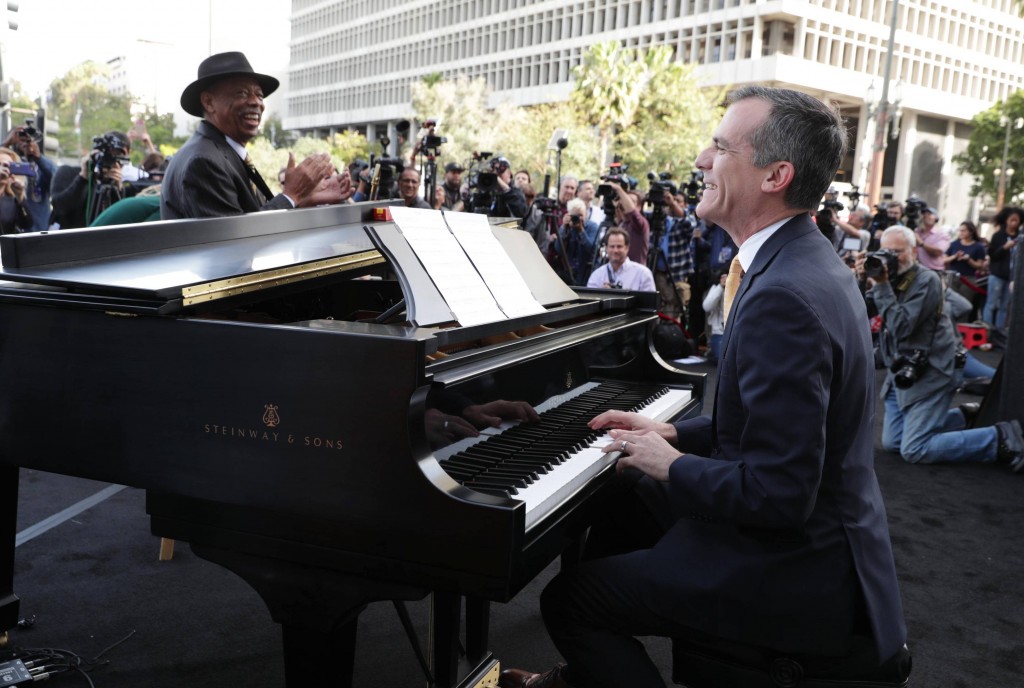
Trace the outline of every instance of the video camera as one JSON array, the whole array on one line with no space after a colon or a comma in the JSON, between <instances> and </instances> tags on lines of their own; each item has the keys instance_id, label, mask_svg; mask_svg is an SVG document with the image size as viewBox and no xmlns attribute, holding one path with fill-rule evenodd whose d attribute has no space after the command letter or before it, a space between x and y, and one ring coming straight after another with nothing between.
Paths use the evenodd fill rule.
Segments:
<instances>
[{"instance_id":1,"label":"video camera","mask_svg":"<svg viewBox=\"0 0 1024 688\"><path fill-rule=\"evenodd\" d=\"M511 164L508 159L500 155L492 158L493 153L485 151L473 153L473 164L470 170L468 185L471 192L470 211L484 213L489 211L494 202L494 195L499 192L498 177L503 174L510 168Z\"/></svg>"},{"instance_id":2,"label":"video camera","mask_svg":"<svg viewBox=\"0 0 1024 688\"><path fill-rule=\"evenodd\" d=\"M447 138L442 136L435 135L434 130L437 126L437 119L429 119L424 122L423 128L427 130L426 134L421 139L419 145L419 150L424 152L431 151L436 156L441 145L447 142Z\"/></svg>"},{"instance_id":3,"label":"video camera","mask_svg":"<svg viewBox=\"0 0 1024 688\"><path fill-rule=\"evenodd\" d=\"M844 195L849 199L851 210L853 210L857 208L860 199L862 195L859 191L859 186L853 185Z\"/></svg>"},{"instance_id":4,"label":"video camera","mask_svg":"<svg viewBox=\"0 0 1024 688\"><path fill-rule=\"evenodd\" d=\"M383 135L378 138L385 155L380 157L370 156L369 168L371 172L370 181L369 200L376 200L380 198L391 198L395 179L404 169L404 163L402 159L393 157L387 157L387 149L391 141L387 136Z\"/></svg>"},{"instance_id":5,"label":"video camera","mask_svg":"<svg viewBox=\"0 0 1024 688\"><path fill-rule=\"evenodd\" d=\"M693 207L699 203L701 198L701 192L703 188L703 172L700 170L694 170L690 172L690 180L682 187L685 199L688 206Z\"/></svg>"},{"instance_id":6,"label":"video camera","mask_svg":"<svg viewBox=\"0 0 1024 688\"><path fill-rule=\"evenodd\" d=\"M647 197L651 204L656 207L663 206L665 202L665 191L674 196L678 193L678 189L675 184L671 182L672 174L666 171L657 175L653 172L648 173L647 178L651 182Z\"/></svg>"},{"instance_id":7,"label":"video camera","mask_svg":"<svg viewBox=\"0 0 1024 688\"><path fill-rule=\"evenodd\" d=\"M927 203L921 199L913 195L905 201L905 216L906 226L912 230L916 229L921 219L921 215L928 207Z\"/></svg>"},{"instance_id":8,"label":"video camera","mask_svg":"<svg viewBox=\"0 0 1024 688\"><path fill-rule=\"evenodd\" d=\"M130 162L130 158L123 154L130 150L130 142L121 135L113 132L93 137L93 148L91 153L93 161L93 175L97 178L103 177L104 171L113 167L115 163L125 166ZM115 151L122 151L121 155L116 154Z\"/></svg>"}]
</instances>

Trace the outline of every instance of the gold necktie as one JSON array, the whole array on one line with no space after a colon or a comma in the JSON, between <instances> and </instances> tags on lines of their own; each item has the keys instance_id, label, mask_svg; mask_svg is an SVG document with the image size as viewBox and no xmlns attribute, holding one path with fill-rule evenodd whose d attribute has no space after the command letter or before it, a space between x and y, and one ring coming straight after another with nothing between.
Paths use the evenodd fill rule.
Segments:
<instances>
[{"instance_id":1,"label":"gold necktie","mask_svg":"<svg viewBox=\"0 0 1024 688\"><path fill-rule=\"evenodd\" d=\"M737 256L732 259L724 288L723 320L723 324L727 322L730 310L744 274L744 271Z\"/></svg>"}]
</instances>

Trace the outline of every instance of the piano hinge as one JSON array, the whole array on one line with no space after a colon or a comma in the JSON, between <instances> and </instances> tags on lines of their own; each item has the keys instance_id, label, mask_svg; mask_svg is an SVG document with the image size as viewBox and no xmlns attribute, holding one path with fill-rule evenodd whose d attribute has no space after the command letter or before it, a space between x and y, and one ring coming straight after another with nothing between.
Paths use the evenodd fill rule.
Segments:
<instances>
[{"instance_id":1,"label":"piano hinge","mask_svg":"<svg viewBox=\"0 0 1024 688\"><path fill-rule=\"evenodd\" d=\"M263 290L282 285L325 276L341 272L384 262L384 258L376 249L338 257L240 276L182 288L183 305L188 306L237 295Z\"/></svg>"},{"instance_id":2,"label":"piano hinge","mask_svg":"<svg viewBox=\"0 0 1024 688\"><path fill-rule=\"evenodd\" d=\"M118 311L103 311L107 315L119 317L138 317L139 314L135 313L124 312Z\"/></svg>"}]
</instances>

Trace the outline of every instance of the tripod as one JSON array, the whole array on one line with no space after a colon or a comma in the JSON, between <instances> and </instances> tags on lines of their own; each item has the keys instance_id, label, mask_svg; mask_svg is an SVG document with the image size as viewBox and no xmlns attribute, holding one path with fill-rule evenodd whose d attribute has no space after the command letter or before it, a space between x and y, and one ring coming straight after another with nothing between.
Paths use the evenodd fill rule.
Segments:
<instances>
[{"instance_id":1,"label":"tripod","mask_svg":"<svg viewBox=\"0 0 1024 688\"><path fill-rule=\"evenodd\" d=\"M90 187L92 187L92 191L89 197L86 209L86 226L91 225L94 220L105 210L115 203L123 198L123 194L121 190L113 184L109 182L103 181L93 187L92 183L97 176L94 174L90 176Z\"/></svg>"}]
</instances>

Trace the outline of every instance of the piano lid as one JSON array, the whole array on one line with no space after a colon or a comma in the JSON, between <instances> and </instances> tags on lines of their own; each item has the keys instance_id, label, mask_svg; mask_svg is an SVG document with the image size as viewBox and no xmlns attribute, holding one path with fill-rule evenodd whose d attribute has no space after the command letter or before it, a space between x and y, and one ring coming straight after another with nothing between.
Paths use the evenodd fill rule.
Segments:
<instances>
[{"instance_id":1,"label":"piano lid","mask_svg":"<svg viewBox=\"0 0 1024 688\"><path fill-rule=\"evenodd\" d=\"M145 303L161 312L171 312L187 306L340 272L385 261L363 231L363 223L373 221L372 211L380 202L283 211L272 211L222 218L167 221L96 228L0 236L0 280L50 286L72 293L100 295L106 300L123 298L126 303Z\"/></svg>"}]
</instances>

